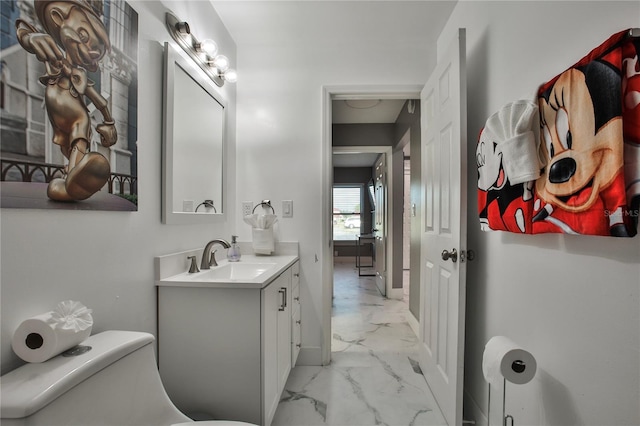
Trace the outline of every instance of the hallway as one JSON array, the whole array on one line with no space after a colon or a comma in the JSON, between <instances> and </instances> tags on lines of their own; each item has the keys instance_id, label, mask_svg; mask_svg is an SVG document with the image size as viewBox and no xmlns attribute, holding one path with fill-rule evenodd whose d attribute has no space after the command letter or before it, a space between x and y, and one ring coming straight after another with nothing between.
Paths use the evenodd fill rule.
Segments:
<instances>
[{"instance_id":1,"label":"hallway","mask_svg":"<svg viewBox=\"0 0 640 426\"><path fill-rule=\"evenodd\" d=\"M446 424L419 369L417 339L406 320L408 310L406 301L390 300L380 296L372 277L360 277L353 263L334 263L334 299L332 319L332 363L326 367L298 366L292 370L273 421L272 426L303 426L320 425L343 426L384 425L393 426L426 426Z\"/></svg>"}]
</instances>

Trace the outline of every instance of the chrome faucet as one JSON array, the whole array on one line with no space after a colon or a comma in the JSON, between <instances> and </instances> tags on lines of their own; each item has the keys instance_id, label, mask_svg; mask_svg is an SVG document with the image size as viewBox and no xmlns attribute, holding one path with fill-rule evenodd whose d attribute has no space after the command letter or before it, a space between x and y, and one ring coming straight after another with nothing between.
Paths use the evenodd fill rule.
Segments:
<instances>
[{"instance_id":1,"label":"chrome faucet","mask_svg":"<svg viewBox=\"0 0 640 426\"><path fill-rule=\"evenodd\" d=\"M214 239L207 243L203 251L200 269L202 270L206 269L210 269L211 266L218 266L217 262L215 258L215 251L212 252L212 248L214 244L219 244L225 248L230 248L231 246L229 242L223 239Z\"/></svg>"}]
</instances>

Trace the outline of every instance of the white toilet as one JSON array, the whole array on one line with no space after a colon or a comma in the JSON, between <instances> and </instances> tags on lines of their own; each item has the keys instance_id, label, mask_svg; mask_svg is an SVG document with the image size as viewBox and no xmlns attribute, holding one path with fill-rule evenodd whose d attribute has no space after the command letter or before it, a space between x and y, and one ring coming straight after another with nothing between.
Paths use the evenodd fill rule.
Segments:
<instances>
[{"instance_id":1,"label":"white toilet","mask_svg":"<svg viewBox=\"0 0 640 426\"><path fill-rule=\"evenodd\" d=\"M0 377L0 414L2 426L26 425L35 426L92 426L96 425L111 426L248 426L249 423L229 421L210 421L194 422L175 407L164 390L157 368L153 346L154 337L147 333L123 331L107 331L92 336L65 355L59 355L43 363L26 364Z\"/></svg>"}]
</instances>

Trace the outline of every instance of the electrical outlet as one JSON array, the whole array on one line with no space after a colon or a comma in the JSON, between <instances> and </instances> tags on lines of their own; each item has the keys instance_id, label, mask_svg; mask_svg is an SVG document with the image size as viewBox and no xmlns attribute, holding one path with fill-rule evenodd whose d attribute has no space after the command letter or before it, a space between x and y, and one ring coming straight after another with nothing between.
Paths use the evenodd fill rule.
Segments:
<instances>
[{"instance_id":1,"label":"electrical outlet","mask_svg":"<svg viewBox=\"0 0 640 426\"><path fill-rule=\"evenodd\" d=\"M242 202L242 210L243 216L251 215L253 211L253 203L251 202Z\"/></svg>"}]
</instances>

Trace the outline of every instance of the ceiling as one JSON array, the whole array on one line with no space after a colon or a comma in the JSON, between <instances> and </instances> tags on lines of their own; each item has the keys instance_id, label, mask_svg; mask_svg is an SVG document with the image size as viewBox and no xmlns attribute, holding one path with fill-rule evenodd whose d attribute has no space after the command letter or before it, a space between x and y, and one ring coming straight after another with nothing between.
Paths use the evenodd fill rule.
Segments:
<instances>
[{"instance_id":1,"label":"ceiling","mask_svg":"<svg viewBox=\"0 0 640 426\"><path fill-rule=\"evenodd\" d=\"M343 167L347 168L360 167L373 167L377 158L381 154L375 153L359 153L355 154L349 153L342 153L338 154L334 153L333 156L333 167Z\"/></svg>"},{"instance_id":2,"label":"ceiling","mask_svg":"<svg viewBox=\"0 0 640 426\"><path fill-rule=\"evenodd\" d=\"M332 123L337 124L372 123L395 123L405 101L404 99L372 99L348 100L342 99L332 101Z\"/></svg>"},{"instance_id":3,"label":"ceiling","mask_svg":"<svg viewBox=\"0 0 640 426\"><path fill-rule=\"evenodd\" d=\"M398 43L419 41L435 50L437 38L456 5L456 0L411 0L407 1L395 0L380 1L376 0L300 0L290 1L256 0L252 1L238 0L210 0L240 50L243 45L300 45L304 46L316 43L320 40L324 43L348 43L360 47L369 45L376 47Z\"/></svg>"},{"instance_id":4,"label":"ceiling","mask_svg":"<svg viewBox=\"0 0 640 426\"><path fill-rule=\"evenodd\" d=\"M314 46L320 44L350 44L355 51L361 50L392 49L396 46L407 43L424 47L435 58L437 39L456 4L456 0L413 0L409 1L395 0L380 1L354 0L350 1L312 0L280 1L268 0L210 0L235 42L240 53L244 46L267 46L276 45L294 47ZM362 100L349 107L345 99L333 101L333 123L394 123L405 101L385 99L373 105L369 99L369 106ZM375 155L351 155L343 154L338 157L334 156L334 165L352 167L373 164Z\"/></svg>"}]
</instances>

